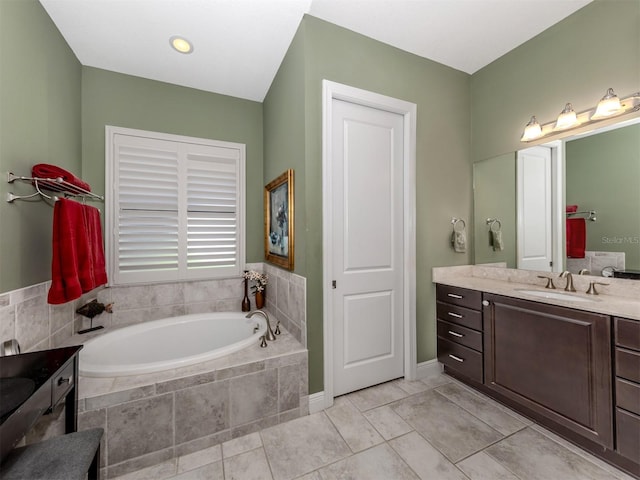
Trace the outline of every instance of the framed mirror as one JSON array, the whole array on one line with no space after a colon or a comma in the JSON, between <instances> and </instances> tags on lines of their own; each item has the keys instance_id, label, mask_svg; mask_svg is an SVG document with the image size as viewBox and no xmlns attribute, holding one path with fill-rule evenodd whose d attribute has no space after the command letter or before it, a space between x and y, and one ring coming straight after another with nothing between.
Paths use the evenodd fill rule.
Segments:
<instances>
[{"instance_id":1,"label":"framed mirror","mask_svg":"<svg viewBox=\"0 0 640 480\"><path fill-rule=\"evenodd\" d=\"M529 189L530 202L540 211L528 232L523 227L531 217L531 212L519 206L527 195L522 178L529 180L543 175L544 168L530 168L537 160L523 157L529 148L474 163L474 263L504 262L511 268L557 271L567 270L576 273L584 269L595 275L609 275L624 276L624 272L640 276L640 117L620 123L541 145L550 151L550 177L545 181L538 178ZM530 267L523 260L523 252L528 250L531 256L537 256L544 249L534 246L543 241L549 240L551 252L548 268ZM494 247L488 219L499 218L502 230L502 251ZM569 245L569 256L567 256L567 225L570 237L576 233L572 229L575 225L584 237L584 252ZM546 209L550 209L551 224L535 223Z\"/></svg>"}]
</instances>

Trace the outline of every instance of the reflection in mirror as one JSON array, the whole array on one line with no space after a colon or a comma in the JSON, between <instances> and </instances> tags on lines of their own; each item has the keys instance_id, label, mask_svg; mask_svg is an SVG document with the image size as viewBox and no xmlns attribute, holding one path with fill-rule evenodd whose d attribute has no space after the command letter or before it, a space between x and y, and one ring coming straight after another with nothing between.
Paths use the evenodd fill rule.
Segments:
<instances>
[{"instance_id":1,"label":"reflection in mirror","mask_svg":"<svg viewBox=\"0 0 640 480\"><path fill-rule=\"evenodd\" d=\"M583 135L565 139L566 189L564 205L577 205L580 212L595 210L597 220L593 222L587 219L588 215L575 215L567 218L584 218L585 240L584 258L566 258L566 248L562 258L563 266L556 266L555 270L567 269L575 273L585 268L593 275L609 274L617 270L616 276L633 276L633 272L640 272L640 117L636 120ZM517 268L517 214L516 153L509 153L474 164L474 249L475 263L505 262L509 268ZM497 250L492 246L489 227L486 222L487 218L499 218L502 225L503 250ZM564 230L561 235L566 239Z\"/></svg>"}]
</instances>

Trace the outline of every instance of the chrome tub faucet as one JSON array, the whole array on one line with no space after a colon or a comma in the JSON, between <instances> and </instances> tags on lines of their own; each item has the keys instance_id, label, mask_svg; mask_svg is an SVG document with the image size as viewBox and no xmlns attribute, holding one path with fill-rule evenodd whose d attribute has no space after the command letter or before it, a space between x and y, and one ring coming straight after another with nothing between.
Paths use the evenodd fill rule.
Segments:
<instances>
[{"instance_id":1,"label":"chrome tub faucet","mask_svg":"<svg viewBox=\"0 0 640 480\"><path fill-rule=\"evenodd\" d=\"M257 314L261 315L266 319L267 330L264 336L266 340L271 341L276 340L276 337L272 329L270 324L270 320L268 315L265 311L261 310L254 310L246 315L246 318L250 318Z\"/></svg>"}]
</instances>

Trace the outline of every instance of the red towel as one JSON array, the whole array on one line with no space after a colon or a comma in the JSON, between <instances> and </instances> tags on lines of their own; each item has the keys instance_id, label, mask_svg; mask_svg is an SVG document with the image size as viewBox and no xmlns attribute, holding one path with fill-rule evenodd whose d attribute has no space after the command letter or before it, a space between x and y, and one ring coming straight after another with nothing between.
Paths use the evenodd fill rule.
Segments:
<instances>
[{"instance_id":1,"label":"red towel","mask_svg":"<svg viewBox=\"0 0 640 480\"><path fill-rule=\"evenodd\" d=\"M566 205L566 213L573 213L577 212L578 208L578 205Z\"/></svg>"},{"instance_id":2,"label":"red towel","mask_svg":"<svg viewBox=\"0 0 640 480\"><path fill-rule=\"evenodd\" d=\"M566 255L570 258L585 258L586 240L586 222L584 218L566 218Z\"/></svg>"},{"instance_id":3,"label":"red towel","mask_svg":"<svg viewBox=\"0 0 640 480\"><path fill-rule=\"evenodd\" d=\"M48 303L53 304L66 303L107 282L105 270L104 255L102 243L102 235L98 210L93 207L87 206L72 200L60 199L54 204L52 270L52 283L48 295Z\"/></svg>"},{"instance_id":4,"label":"red towel","mask_svg":"<svg viewBox=\"0 0 640 480\"><path fill-rule=\"evenodd\" d=\"M88 192L91 192L91 186L71 173L57 166L49 164L37 164L32 167L32 176L39 178L50 178L54 179L61 178L67 182ZM45 189L56 191L69 190L55 182L44 182L42 181L38 183Z\"/></svg>"}]
</instances>

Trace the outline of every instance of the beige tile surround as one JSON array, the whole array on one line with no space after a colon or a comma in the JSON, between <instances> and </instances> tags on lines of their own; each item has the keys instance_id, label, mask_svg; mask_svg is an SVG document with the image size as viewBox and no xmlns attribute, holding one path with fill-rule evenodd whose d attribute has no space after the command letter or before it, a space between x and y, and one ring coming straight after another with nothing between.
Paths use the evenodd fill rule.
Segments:
<instances>
[{"instance_id":1,"label":"beige tile surround","mask_svg":"<svg viewBox=\"0 0 640 480\"><path fill-rule=\"evenodd\" d=\"M105 429L101 463L110 478L170 459L190 454L259 429L308 414L308 365L306 344L306 278L262 263L248 264L245 268L266 272L269 276L266 308L273 320L282 322L282 334L265 349L256 345L222 358L192 366L154 374L113 378L79 378L79 429L99 426ZM74 302L53 307L46 303L49 282L0 295L0 341L17 337L25 352L81 343L110 329L171 316L210 311L240 311L243 290L242 279L223 280L108 288L93 291ZM88 327L88 321L75 314L77 307L97 297L100 302L113 304L113 314L104 313L94 318L94 325L103 325L107 329L84 335L73 335L77 330ZM59 407L52 415L45 416L26 438L27 444L64 433L64 415Z\"/></svg>"}]
</instances>

